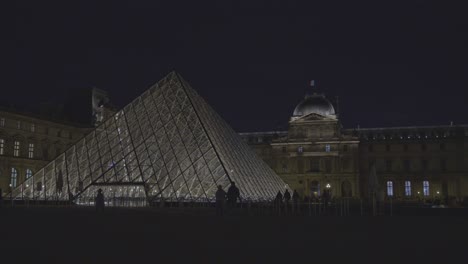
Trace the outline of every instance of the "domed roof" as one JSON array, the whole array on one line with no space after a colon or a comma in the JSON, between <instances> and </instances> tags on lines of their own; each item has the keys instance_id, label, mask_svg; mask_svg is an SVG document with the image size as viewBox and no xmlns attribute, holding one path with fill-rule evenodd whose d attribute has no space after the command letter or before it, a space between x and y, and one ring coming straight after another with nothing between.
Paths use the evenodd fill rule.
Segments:
<instances>
[{"instance_id":1,"label":"domed roof","mask_svg":"<svg viewBox=\"0 0 468 264\"><path fill-rule=\"evenodd\" d=\"M306 95L305 99L298 104L295 109L293 115L294 117L304 116L313 113L325 116L335 115L335 110L332 104L327 100L323 94L317 94L315 93L311 95Z\"/></svg>"}]
</instances>

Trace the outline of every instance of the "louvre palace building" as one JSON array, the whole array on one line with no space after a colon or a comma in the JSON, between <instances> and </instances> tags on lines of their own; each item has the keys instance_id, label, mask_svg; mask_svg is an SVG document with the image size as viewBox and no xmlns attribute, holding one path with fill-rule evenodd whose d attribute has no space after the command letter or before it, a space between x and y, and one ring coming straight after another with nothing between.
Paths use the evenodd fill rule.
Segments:
<instances>
[{"instance_id":1,"label":"louvre palace building","mask_svg":"<svg viewBox=\"0 0 468 264\"><path fill-rule=\"evenodd\" d=\"M315 93L304 97L291 114L288 131L274 131L239 134L256 152L292 189L296 189L302 196L318 196L326 189L330 189L334 197L357 197L368 198L373 190L384 193L385 197L402 200L449 198L460 200L468 195L468 125L397 127L343 129L334 105L322 94Z\"/></svg>"},{"instance_id":2,"label":"louvre palace building","mask_svg":"<svg viewBox=\"0 0 468 264\"><path fill-rule=\"evenodd\" d=\"M273 198L278 191L295 190L303 197L319 197L326 189L335 197L369 198L371 194L379 193L388 198L403 200L414 200L439 198L460 200L468 195L468 125L343 129L335 106L322 94L309 94L292 110L288 130L246 133L236 133L181 76L173 71L119 111L108 104L109 98L103 90L93 89L84 96L85 114L89 120L71 123L3 109L0 113L0 187L4 194L19 199L82 201L93 198L98 189L102 189L107 197L145 198L148 202L164 200L211 200L219 184L225 189L234 181L239 188L242 197L253 200ZM75 109L80 100L74 100L69 104Z\"/></svg>"}]
</instances>

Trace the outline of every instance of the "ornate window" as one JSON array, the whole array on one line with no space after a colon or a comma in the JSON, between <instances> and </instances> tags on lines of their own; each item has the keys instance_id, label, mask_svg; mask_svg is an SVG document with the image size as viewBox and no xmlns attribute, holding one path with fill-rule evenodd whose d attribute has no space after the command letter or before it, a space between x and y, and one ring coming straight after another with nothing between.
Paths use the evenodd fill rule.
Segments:
<instances>
[{"instance_id":1,"label":"ornate window","mask_svg":"<svg viewBox=\"0 0 468 264\"><path fill-rule=\"evenodd\" d=\"M26 179L29 179L32 175L33 174L31 169L26 169Z\"/></svg>"},{"instance_id":2,"label":"ornate window","mask_svg":"<svg viewBox=\"0 0 468 264\"><path fill-rule=\"evenodd\" d=\"M331 151L331 147L330 144L326 144L325 146L325 150L326 152L330 152Z\"/></svg>"},{"instance_id":3,"label":"ornate window","mask_svg":"<svg viewBox=\"0 0 468 264\"><path fill-rule=\"evenodd\" d=\"M20 152L20 142L18 141L14 141L14 156L17 157L19 156Z\"/></svg>"},{"instance_id":4,"label":"ornate window","mask_svg":"<svg viewBox=\"0 0 468 264\"><path fill-rule=\"evenodd\" d=\"M11 174L10 187L15 188L17 185L17 178L18 174L16 169L14 168L11 169Z\"/></svg>"},{"instance_id":5,"label":"ornate window","mask_svg":"<svg viewBox=\"0 0 468 264\"><path fill-rule=\"evenodd\" d=\"M393 182L391 181L387 181L387 196L393 196Z\"/></svg>"},{"instance_id":6,"label":"ornate window","mask_svg":"<svg viewBox=\"0 0 468 264\"><path fill-rule=\"evenodd\" d=\"M425 196L429 196L430 192L429 191L429 181L423 181L423 195Z\"/></svg>"},{"instance_id":7,"label":"ornate window","mask_svg":"<svg viewBox=\"0 0 468 264\"><path fill-rule=\"evenodd\" d=\"M408 172L409 170L410 172L411 163L410 165L410 160L405 160L403 161L404 171Z\"/></svg>"},{"instance_id":8,"label":"ornate window","mask_svg":"<svg viewBox=\"0 0 468 264\"><path fill-rule=\"evenodd\" d=\"M405 181L405 196L411 196L411 181Z\"/></svg>"},{"instance_id":9,"label":"ornate window","mask_svg":"<svg viewBox=\"0 0 468 264\"><path fill-rule=\"evenodd\" d=\"M446 163L447 165L446 159L441 159L440 161L440 165L441 171L446 171L447 169Z\"/></svg>"},{"instance_id":10,"label":"ornate window","mask_svg":"<svg viewBox=\"0 0 468 264\"><path fill-rule=\"evenodd\" d=\"M282 153L286 153L287 151L287 149L284 145L282 148Z\"/></svg>"},{"instance_id":11,"label":"ornate window","mask_svg":"<svg viewBox=\"0 0 468 264\"><path fill-rule=\"evenodd\" d=\"M386 162L386 171L388 172L392 171L392 160L388 160L384 161Z\"/></svg>"},{"instance_id":12,"label":"ornate window","mask_svg":"<svg viewBox=\"0 0 468 264\"><path fill-rule=\"evenodd\" d=\"M34 143L29 143L28 153L28 157L32 159L33 157L34 159Z\"/></svg>"},{"instance_id":13,"label":"ornate window","mask_svg":"<svg viewBox=\"0 0 468 264\"><path fill-rule=\"evenodd\" d=\"M424 171L428 170L428 161L424 159L421 161L422 170Z\"/></svg>"},{"instance_id":14,"label":"ornate window","mask_svg":"<svg viewBox=\"0 0 468 264\"><path fill-rule=\"evenodd\" d=\"M318 158L312 158L310 161L310 171L313 172L319 172L320 168L320 162Z\"/></svg>"}]
</instances>

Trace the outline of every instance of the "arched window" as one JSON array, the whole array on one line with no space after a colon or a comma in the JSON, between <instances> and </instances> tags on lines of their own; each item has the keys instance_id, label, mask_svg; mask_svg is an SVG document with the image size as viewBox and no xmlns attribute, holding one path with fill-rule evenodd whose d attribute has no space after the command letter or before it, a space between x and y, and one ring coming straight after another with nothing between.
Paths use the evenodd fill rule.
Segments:
<instances>
[{"instance_id":1,"label":"arched window","mask_svg":"<svg viewBox=\"0 0 468 264\"><path fill-rule=\"evenodd\" d=\"M405 196L411 196L411 181L405 181Z\"/></svg>"},{"instance_id":2,"label":"arched window","mask_svg":"<svg viewBox=\"0 0 468 264\"><path fill-rule=\"evenodd\" d=\"M33 174L31 169L26 169L26 179L29 179L32 175Z\"/></svg>"},{"instance_id":3,"label":"arched window","mask_svg":"<svg viewBox=\"0 0 468 264\"><path fill-rule=\"evenodd\" d=\"M10 187L14 188L15 187L17 186L17 178L18 174L16 169L14 168L11 169L11 174Z\"/></svg>"},{"instance_id":4,"label":"arched window","mask_svg":"<svg viewBox=\"0 0 468 264\"><path fill-rule=\"evenodd\" d=\"M423 195L425 196L429 196L430 192L429 191L429 181L423 181Z\"/></svg>"},{"instance_id":5,"label":"arched window","mask_svg":"<svg viewBox=\"0 0 468 264\"><path fill-rule=\"evenodd\" d=\"M393 196L393 182L391 181L387 181L387 196Z\"/></svg>"}]
</instances>

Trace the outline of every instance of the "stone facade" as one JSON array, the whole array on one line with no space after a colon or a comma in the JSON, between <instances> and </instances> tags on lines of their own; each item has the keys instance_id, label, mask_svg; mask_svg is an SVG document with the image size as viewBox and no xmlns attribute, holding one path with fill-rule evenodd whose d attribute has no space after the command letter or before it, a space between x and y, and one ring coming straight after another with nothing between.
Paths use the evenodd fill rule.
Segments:
<instances>
[{"instance_id":1,"label":"stone facade","mask_svg":"<svg viewBox=\"0 0 468 264\"><path fill-rule=\"evenodd\" d=\"M0 187L3 191L4 195L10 191L10 186L15 187L44 166L65 150L88 132L91 128L84 128L74 124L67 124L35 117L28 114L24 114L1 110L0 113Z\"/></svg>"},{"instance_id":2,"label":"stone facade","mask_svg":"<svg viewBox=\"0 0 468 264\"><path fill-rule=\"evenodd\" d=\"M376 179L382 191L389 197L409 200L423 198L448 198L453 197L460 199L468 195L468 125L421 127L407 127L352 129L343 129L331 103L322 95L314 94L305 98L296 108L289 122L289 131L240 133L241 137L275 170L292 189L296 189L302 196L318 196L328 187L334 197L350 197L369 198L372 166L375 166Z\"/></svg>"}]
</instances>

